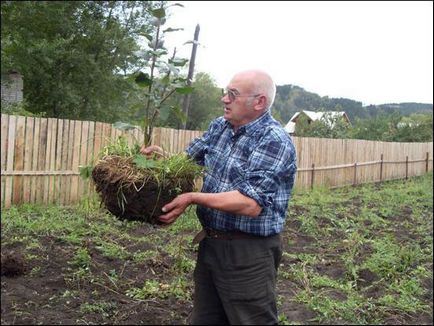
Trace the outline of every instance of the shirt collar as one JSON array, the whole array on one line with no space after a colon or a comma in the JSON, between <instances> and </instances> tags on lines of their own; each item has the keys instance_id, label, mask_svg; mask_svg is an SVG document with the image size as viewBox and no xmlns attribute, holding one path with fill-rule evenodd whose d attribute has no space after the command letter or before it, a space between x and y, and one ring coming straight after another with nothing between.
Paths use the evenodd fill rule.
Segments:
<instances>
[{"instance_id":1,"label":"shirt collar","mask_svg":"<svg viewBox=\"0 0 434 326\"><path fill-rule=\"evenodd\" d=\"M271 114L269 110L265 111L261 116L245 125L244 125L239 128L238 129L236 133L233 132L233 128L228 121L225 121L226 126L232 131L233 135L240 135L246 133L244 134L249 135L251 134L259 128L260 128L260 126L266 122L271 118Z\"/></svg>"}]
</instances>

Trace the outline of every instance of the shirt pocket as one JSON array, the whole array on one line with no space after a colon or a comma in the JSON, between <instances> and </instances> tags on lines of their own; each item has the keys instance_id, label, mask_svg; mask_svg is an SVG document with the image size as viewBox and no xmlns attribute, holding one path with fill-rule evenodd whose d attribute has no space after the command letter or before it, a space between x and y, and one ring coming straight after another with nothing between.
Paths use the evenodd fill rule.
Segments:
<instances>
[{"instance_id":1,"label":"shirt pocket","mask_svg":"<svg viewBox=\"0 0 434 326\"><path fill-rule=\"evenodd\" d=\"M218 153L215 149L211 148L208 148L206 152L204 157L204 161L207 172L213 174L214 172L218 167L217 165L218 161Z\"/></svg>"},{"instance_id":2,"label":"shirt pocket","mask_svg":"<svg viewBox=\"0 0 434 326\"><path fill-rule=\"evenodd\" d=\"M247 170L247 164L242 162L232 162L229 167L228 170L228 175L227 177L229 181L230 179L230 183L233 187L243 182L246 178L245 178Z\"/></svg>"},{"instance_id":3,"label":"shirt pocket","mask_svg":"<svg viewBox=\"0 0 434 326\"><path fill-rule=\"evenodd\" d=\"M218 161L221 161L221 158L216 150L211 148L208 148L204 156L205 176L205 181L203 190L206 192L215 192L220 182L220 174L219 172L221 163Z\"/></svg>"}]
</instances>

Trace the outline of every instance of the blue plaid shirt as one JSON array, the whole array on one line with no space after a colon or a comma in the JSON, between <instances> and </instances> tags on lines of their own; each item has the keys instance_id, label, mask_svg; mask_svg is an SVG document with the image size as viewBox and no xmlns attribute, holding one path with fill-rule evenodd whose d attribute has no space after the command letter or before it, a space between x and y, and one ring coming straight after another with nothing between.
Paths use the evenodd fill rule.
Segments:
<instances>
[{"instance_id":1,"label":"blue plaid shirt","mask_svg":"<svg viewBox=\"0 0 434 326\"><path fill-rule=\"evenodd\" d=\"M258 217L252 217L232 214L198 205L197 214L203 227L224 231L240 231L261 236L267 236L279 233L283 230L289 200L293 186L296 170L296 153L295 148L290 137L270 113L266 112L259 118L241 127L234 133L232 126L222 117L215 119L201 138L194 139L185 152L198 163L206 167L202 192L207 193L217 193L237 190L241 193L253 199L263 208Z\"/></svg>"}]
</instances>

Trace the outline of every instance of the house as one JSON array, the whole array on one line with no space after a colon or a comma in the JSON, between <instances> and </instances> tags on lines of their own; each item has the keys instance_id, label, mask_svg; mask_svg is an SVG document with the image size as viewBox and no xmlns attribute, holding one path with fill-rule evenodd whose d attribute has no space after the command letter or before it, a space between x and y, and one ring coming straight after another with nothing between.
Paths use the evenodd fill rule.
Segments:
<instances>
[{"instance_id":1,"label":"house","mask_svg":"<svg viewBox=\"0 0 434 326\"><path fill-rule=\"evenodd\" d=\"M294 135L295 131L295 127L298 119L302 116L306 117L309 124L314 121L323 120L327 123L332 123L332 121L340 117L350 124L350 121L346 113L342 111L333 111L317 112L304 110L300 112L296 112L285 126L284 128L289 134Z\"/></svg>"},{"instance_id":2,"label":"house","mask_svg":"<svg viewBox=\"0 0 434 326\"><path fill-rule=\"evenodd\" d=\"M23 100L23 79L21 74L17 71L11 70L6 74L1 76L1 103L10 104L20 102Z\"/></svg>"}]
</instances>

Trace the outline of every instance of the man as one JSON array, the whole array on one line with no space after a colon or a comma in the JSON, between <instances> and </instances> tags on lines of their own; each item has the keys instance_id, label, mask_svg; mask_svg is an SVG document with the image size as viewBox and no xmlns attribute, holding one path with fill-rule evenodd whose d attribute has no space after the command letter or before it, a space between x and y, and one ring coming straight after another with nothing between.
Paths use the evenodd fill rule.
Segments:
<instances>
[{"instance_id":1,"label":"man","mask_svg":"<svg viewBox=\"0 0 434 326\"><path fill-rule=\"evenodd\" d=\"M279 233L283 230L286 213L296 171L296 153L290 137L271 115L270 109L275 97L276 88L270 76L263 71L251 70L238 73L231 80L222 99L224 106L224 115L214 120L201 138L193 140L186 151L189 156L206 167L202 192L183 193L163 207L160 221L169 224L173 222L192 204L197 204L197 215L204 229L196 238L200 241L197 262L194 273L195 291L191 324L257 324L265 325L278 323L275 287L276 275L282 253ZM141 149L145 155L162 149L156 146Z\"/></svg>"}]
</instances>

